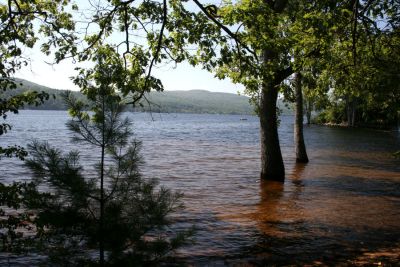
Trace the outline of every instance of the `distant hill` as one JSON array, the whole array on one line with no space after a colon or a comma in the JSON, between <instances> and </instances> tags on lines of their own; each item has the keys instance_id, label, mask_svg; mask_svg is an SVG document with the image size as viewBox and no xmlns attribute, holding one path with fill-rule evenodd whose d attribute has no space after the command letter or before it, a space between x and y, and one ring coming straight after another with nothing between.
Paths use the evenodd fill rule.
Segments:
<instances>
[{"instance_id":1,"label":"distant hill","mask_svg":"<svg viewBox=\"0 0 400 267\"><path fill-rule=\"evenodd\" d=\"M167 113L200 113L223 114L254 114L254 108L250 105L248 97L240 96L236 94L226 93L211 92L204 90L191 90L187 91L175 91L151 92L147 97L150 103L150 107L146 101L142 101L143 107L138 107L133 111L147 111ZM28 90L44 91L51 95L50 99L40 106L28 106L27 109L54 110L65 110L66 108L60 95L63 90L49 88L23 79L18 79L18 84L17 89L5 92L10 95L10 93L15 94ZM82 99L86 98L79 92L73 92L77 98ZM281 102L279 106L283 109L284 113L291 113Z\"/></svg>"},{"instance_id":2,"label":"distant hill","mask_svg":"<svg viewBox=\"0 0 400 267\"><path fill-rule=\"evenodd\" d=\"M37 106L31 105L33 106L26 106L25 109L42 110L66 110L67 108L61 97L61 93L67 90L63 90L55 89L40 85L26 80L20 79L16 79L17 88L12 90L8 90L3 93L7 97L18 94L22 93L29 90L36 91L43 91L49 94L50 96L49 100L45 101L45 103L41 105ZM79 99L86 99L80 92L73 92L75 96Z\"/></svg>"},{"instance_id":3,"label":"distant hill","mask_svg":"<svg viewBox=\"0 0 400 267\"><path fill-rule=\"evenodd\" d=\"M204 90L191 90L189 91L175 91L153 92L148 95L147 98L151 104L150 107L153 112L184 113L201 113L224 114L253 114L254 110L252 106L249 103L249 98L247 97L229 93L223 93L211 92ZM143 102L145 111L149 110L147 103Z\"/></svg>"}]
</instances>

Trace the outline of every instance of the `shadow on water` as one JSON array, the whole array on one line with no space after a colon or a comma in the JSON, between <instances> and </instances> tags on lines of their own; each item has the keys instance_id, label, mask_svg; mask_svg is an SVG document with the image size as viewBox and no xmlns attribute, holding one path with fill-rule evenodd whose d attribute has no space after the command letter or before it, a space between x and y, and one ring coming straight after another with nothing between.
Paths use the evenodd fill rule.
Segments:
<instances>
[{"instance_id":1,"label":"shadow on water","mask_svg":"<svg viewBox=\"0 0 400 267\"><path fill-rule=\"evenodd\" d=\"M330 165L334 163L339 164L343 167L355 167L360 170L367 171L382 171L384 172L389 170L394 171L400 171L400 165L398 164L399 160L394 158L388 158L389 152L382 153L375 152L372 154L368 155L368 153L363 152L341 151L336 151L320 150L316 152L319 154L327 154L330 156L325 156L318 158L319 164Z\"/></svg>"},{"instance_id":2,"label":"shadow on water","mask_svg":"<svg viewBox=\"0 0 400 267\"><path fill-rule=\"evenodd\" d=\"M400 187L397 181L386 181L370 179L366 177L359 177L341 176L340 172L335 176L323 180L317 179L318 173L312 178L309 166L297 164L293 166L290 177L284 185L272 182L262 182L260 188L260 200L256 212L251 219L256 219L259 232L255 237L257 243L241 254L242 259L236 262L258 266L273 265L307 264L316 265L322 264L335 265L360 265L376 263L382 261L390 265L400 263L400 233L398 228ZM335 198L327 192L335 192ZM384 201L391 196L395 197L389 201Z\"/></svg>"},{"instance_id":3,"label":"shadow on water","mask_svg":"<svg viewBox=\"0 0 400 267\"><path fill-rule=\"evenodd\" d=\"M363 229L356 232L351 228L332 225L320 224L312 224L306 221L300 221L285 223L279 221L268 223L288 234L279 236L266 234L260 235L257 239L258 243L248 251L249 255L257 255L246 260L246 262L261 266L271 264L285 265L286 264L326 264L333 265L341 263L350 265L360 261L366 257L365 261L371 263L377 263L380 250L385 255L389 254L391 256L383 260L390 262L400 262L399 249L399 232L395 229L381 231L380 229L364 227ZM289 232L294 232L303 233L300 235L293 235ZM320 232L319 236L314 233Z\"/></svg>"},{"instance_id":4,"label":"shadow on water","mask_svg":"<svg viewBox=\"0 0 400 267\"><path fill-rule=\"evenodd\" d=\"M180 214L174 219L173 228L177 230L185 230L192 226L194 227L193 243L179 249L169 258L162 262L162 266L225 266L230 265L230 260L234 260L243 257L242 253L243 249L251 247L255 240L249 238L249 228L243 229L242 225L222 219L221 219L217 213L210 210L205 209L202 211L190 212L186 211ZM253 228L251 231L254 235L256 233Z\"/></svg>"}]
</instances>

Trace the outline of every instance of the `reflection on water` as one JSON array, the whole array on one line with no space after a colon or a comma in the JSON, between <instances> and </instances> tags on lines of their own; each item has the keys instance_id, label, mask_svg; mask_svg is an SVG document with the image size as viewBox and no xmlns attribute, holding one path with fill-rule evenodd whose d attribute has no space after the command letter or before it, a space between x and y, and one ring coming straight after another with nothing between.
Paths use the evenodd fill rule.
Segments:
<instances>
[{"instance_id":1,"label":"reflection on water","mask_svg":"<svg viewBox=\"0 0 400 267\"><path fill-rule=\"evenodd\" d=\"M163 185L184 192L185 212L174 215L176 229L196 225L196 243L179 250L176 256L186 262L201 266L211 262L215 265L237 264L264 265L269 263L286 264L316 264L320 262L327 264L365 262L371 257L386 255L399 260L400 233L400 161L392 158L390 153L400 149L400 137L397 133L370 130L334 128L313 126L305 128L305 137L310 163L306 165L295 165L293 143L293 118L289 116L281 118L280 139L286 168L287 178L284 184L259 180L259 163L258 123L257 118L249 116L247 121L240 120L241 116L172 114L154 116L154 121L146 114L133 114L135 136L143 142L143 155L146 162L144 174L149 177L158 177ZM65 112L25 112L13 119L16 131L4 136L0 142L26 143L31 137L46 140L66 150L72 148L64 124L67 119ZM2 160L0 167L1 180L26 179L30 176L19 162ZM88 165L97 162L87 150L83 149L82 156Z\"/></svg>"},{"instance_id":2,"label":"reflection on water","mask_svg":"<svg viewBox=\"0 0 400 267\"><path fill-rule=\"evenodd\" d=\"M255 262L262 264L273 262L281 264L300 263L342 263L353 264L357 263L356 258L361 255L382 250L383 254L370 254L369 257L376 258L383 255L389 257L395 262L400 260L400 231L399 227L400 211L400 178L398 170L376 171L372 169L368 171L353 166L349 167L334 165L307 164L309 165L294 165L285 185L281 186L269 182L261 184L260 202L257 211L252 215L257 221L260 232L252 253L257 255ZM314 158L313 162L326 161L322 158ZM363 260L359 264L368 262L368 258Z\"/></svg>"}]
</instances>

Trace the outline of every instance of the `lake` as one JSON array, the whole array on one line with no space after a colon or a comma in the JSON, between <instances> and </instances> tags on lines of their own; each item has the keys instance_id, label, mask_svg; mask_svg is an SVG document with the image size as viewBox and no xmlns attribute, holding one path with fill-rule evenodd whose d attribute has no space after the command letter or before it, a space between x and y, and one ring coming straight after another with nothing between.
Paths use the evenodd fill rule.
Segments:
<instances>
[{"instance_id":1,"label":"lake","mask_svg":"<svg viewBox=\"0 0 400 267\"><path fill-rule=\"evenodd\" d=\"M400 259L400 161L390 154L400 149L400 132L340 128L320 126L305 126L305 140L310 163L306 165L295 165L293 141L293 116L281 116L279 132L282 151L285 160L286 180L284 184L260 181L259 123L257 117L251 116L196 114L164 114L126 113L132 120L135 137L143 142L142 154L146 163L142 173L147 177L157 177L162 185L184 193L185 211L174 216L176 229L196 226L195 243L177 251L176 256L187 264L224 266L245 263L253 265L302 263L300 264L354 264L382 257ZM75 148L65 124L68 119L66 111L25 111L17 115L11 115L7 118L14 126L12 131L0 137L0 144L26 144L33 139L43 140L66 151ZM29 179L29 174L20 161L4 159L0 162L0 182ZM90 165L97 162L88 148L80 146L85 164ZM23 265L23 258L11 258L12 263ZM0 262L6 263L4 256Z\"/></svg>"}]
</instances>

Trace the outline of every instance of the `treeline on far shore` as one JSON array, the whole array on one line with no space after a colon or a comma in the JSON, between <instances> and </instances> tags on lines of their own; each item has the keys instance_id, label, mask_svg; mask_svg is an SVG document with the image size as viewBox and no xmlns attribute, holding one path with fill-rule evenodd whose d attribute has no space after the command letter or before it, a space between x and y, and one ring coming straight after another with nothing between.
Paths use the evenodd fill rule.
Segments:
<instances>
[{"instance_id":1,"label":"treeline on far shore","mask_svg":"<svg viewBox=\"0 0 400 267\"><path fill-rule=\"evenodd\" d=\"M134 107L128 107L128 111L147 111L165 113L197 113L220 114L233 114L254 115L254 108L250 103L248 97L230 93L226 93L212 92L204 90L189 90L187 91L174 91L152 92L144 99L141 101L141 105ZM66 110L67 108L61 96L62 92L67 91L46 87L26 80L18 79L17 89L7 91L8 94L19 94L27 90L44 91L50 95L49 99L44 102L44 104L37 106L32 105L24 107L25 109L42 110ZM85 101L86 97L80 92L74 90L73 95L78 99ZM281 102L280 104L283 114L292 114L291 110Z\"/></svg>"},{"instance_id":2,"label":"treeline on far shore","mask_svg":"<svg viewBox=\"0 0 400 267\"><path fill-rule=\"evenodd\" d=\"M175 91L151 92L146 98L141 101L141 105L134 107L128 107L128 111L147 111L167 113L199 113L222 114L254 114L254 109L249 102L247 97L229 93L221 93L211 92L204 90L190 90L188 91ZM19 94L27 90L44 91L50 95L49 99L44 102L44 104L37 106L32 105L25 107L25 109L42 110L66 110L67 108L61 96L66 90L60 90L42 86L32 82L20 79L16 89L8 91L9 94ZM77 91L72 94L78 99L85 101L85 96Z\"/></svg>"},{"instance_id":3,"label":"treeline on far shore","mask_svg":"<svg viewBox=\"0 0 400 267\"><path fill-rule=\"evenodd\" d=\"M147 97L134 107L128 106L126 111L141 112L170 113L224 114L255 115L254 107L250 102L248 97L230 93L212 92L204 90L190 90L186 91L174 91L152 92L146 96ZM306 93L304 101L305 123L342 127L355 126L366 128L388 129L397 128L399 123L399 115L396 116L396 112L387 112L387 109L371 110L360 112L353 118L357 118L356 123L350 126L346 119L348 111L344 102L331 102L312 99ZM61 95L67 90L54 89L21 79L17 79L17 88L2 93L7 97L11 95L17 95L29 90L36 91L43 91L49 94L50 98L41 105L36 106L32 105L25 106L25 109L36 110L66 110L67 107ZM277 105L282 115L294 115L294 110L293 103L289 100L284 100L279 97ZM78 91L71 92L76 98L85 102L87 97Z\"/></svg>"}]
</instances>

